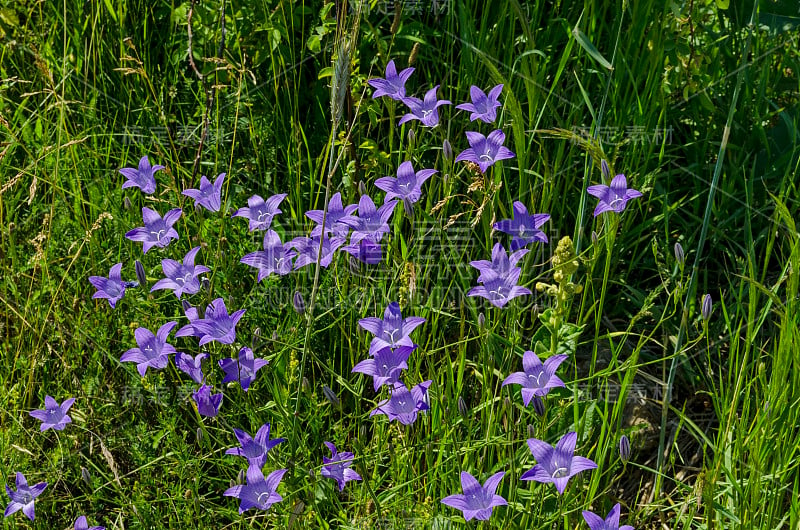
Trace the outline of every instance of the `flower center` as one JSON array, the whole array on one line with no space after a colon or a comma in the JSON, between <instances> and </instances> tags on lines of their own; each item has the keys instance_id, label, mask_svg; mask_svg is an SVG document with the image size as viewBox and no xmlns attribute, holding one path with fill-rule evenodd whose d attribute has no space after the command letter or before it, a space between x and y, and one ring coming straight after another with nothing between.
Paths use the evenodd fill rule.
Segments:
<instances>
[{"instance_id":1,"label":"flower center","mask_svg":"<svg viewBox=\"0 0 800 530\"><path fill-rule=\"evenodd\" d=\"M166 231L167 230L161 229L163 230L154 231L150 231L151 236L155 236L155 239L160 240L162 236Z\"/></svg>"},{"instance_id":2,"label":"flower center","mask_svg":"<svg viewBox=\"0 0 800 530\"><path fill-rule=\"evenodd\" d=\"M552 474L552 478L563 478L569 476L569 469L566 467L560 467L557 461L554 461L554 465L555 469Z\"/></svg>"}]
</instances>

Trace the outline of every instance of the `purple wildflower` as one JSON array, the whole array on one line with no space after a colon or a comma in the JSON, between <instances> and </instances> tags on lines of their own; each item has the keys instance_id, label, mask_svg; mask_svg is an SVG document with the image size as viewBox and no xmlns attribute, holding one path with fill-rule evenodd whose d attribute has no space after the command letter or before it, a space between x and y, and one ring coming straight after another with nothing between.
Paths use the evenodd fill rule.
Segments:
<instances>
[{"instance_id":1,"label":"purple wildflower","mask_svg":"<svg viewBox=\"0 0 800 530\"><path fill-rule=\"evenodd\" d=\"M501 83L491 89L488 95L478 87L474 85L470 87L471 103L466 103L455 106L458 109L471 112L470 119L472 121L479 119L487 123L493 123L496 119L497 115L496 110L501 104L498 99L503 87Z\"/></svg>"},{"instance_id":2,"label":"purple wildflower","mask_svg":"<svg viewBox=\"0 0 800 530\"><path fill-rule=\"evenodd\" d=\"M516 372L509 375L501 385L515 384L522 385L522 396L526 408L533 396L544 397L552 388L565 387L563 382L555 373L559 365L567 359L567 355L556 355L548 358L543 364L539 358L534 352L529 350L523 354L523 372Z\"/></svg>"},{"instance_id":3,"label":"purple wildflower","mask_svg":"<svg viewBox=\"0 0 800 530\"><path fill-rule=\"evenodd\" d=\"M388 222L397 203L396 199L387 201L378 209L372 199L367 195L363 195L360 199L358 207L358 216L350 215L342 217L340 221L353 229L350 241L351 245L357 243L363 239L368 239L374 243L380 242L383 237L383 235L390 232Z\"/></svg>"},{"instance_id":4,"label":"purple wildflower","mask_svg":"<svg viewBox=\"0 0 800 530\"><path fill-rule=\"evenodd\" d=\"M120 169L119 172L128 179L123 183L122 188L137 187L145 194L154 194L156 187L156 181L154 175L156 171L164 169L164 166L160 165L151 166L148 158L145 154L140 160L138 165L138 169L128 167Z\"/></svg>"},{"instance_id":5,"label":"purple wildflower","mask_svg":"<svg viewBox=\"0 0 800 530\"><path fill-rule=\"evenodd\" d=\"M514 214L513 219L508 219L502 220L494 224L495 229L513 236L510 248L513 251L524 247L531 243L538 242L548 243L547 236L539 228L550 219L550 214L529 214L523 202L515 201L513 205Z\"/></svg>"},{"instance_id":6,"label":"purple wildflower","mask_svg":"<svg viewBox=\"0 0 800 530\"><path fill-rule=\"evenodd\" d=\"M466 521L473 519L488 520L494 507L507 505L507 501L501 496L495 493L497 488L505 473L500 471L490 477L483 486L469 472L461 472L461 481L463 494L450 495L441 500L442 504L461 510Z\"/></svg>"},{"instance_id":7,"label":"purple wildflower","mask_svg":"<svg viewBox=\"0 0 800 530\"><path fill-rule=\"evenodd\" d=\"M463 151L457 156L455 161L469 161L478 165L482 173L485 173L487 169L499 160L515 158L515 154L503 145L505 139L505 135L500 129L490 132L486 137L478 132L470 131L466 132L467 139L471 147Z\"/></svg>"},{"instance_id":8,"label":"purple wildflower","mask_svg":"<svg viewBox=\"0 0 800 530\"><path fill-rule=\"evenodd\" d=\"M143 219L145 226L136 228L126 233L125 237L132 241L143 242L143 250L145 254L154 246L163 248L169 245L171 239L179 239L178 233L172 226L181 216L182 210L178 208L170 210L165 214L163 218L157 212L144 206L142 210Z\"/></svg>"},{"instance_id":9,"label":"purple wildflower","mask_svg":"<svg viewBox=\"0 0 800 530\"><path fill-rule=\"evenodd\" d=\"M417 385L409 390L403 382L398 382L393 385L391 398L380 403L370 413L370 417L379 414L383 414L387 416L390 422L394 420L398 420L405 425L409 425L415 422L419 411L429 410L430 408L427 402L427 392L432 380L428 380Z\"/></svg>"},{"instance_id":10,"label":"purple wildflower","mask_svg":"<svg viewBox=\"0 0 800 530\"><path fill-rule=\"evenodd\" d=\"M610 186L602 185L592 185L587 188L587 193L600 199L599 203L594 212L595 217L606 211L613 211L620 214L624 209L628 201L634 198L641 197L642 193L636 190L627 188L627 183L625 175L619 174L613 178Z\"/></svg>"},{"instance_id":11,"label":"purple wildflower","mask_svg":"<svg viewBox=\"0 0 800 530\"><path fill-rule=\"evenodd\" d=\"M376 243L368 239L363 239L356 243L342 247L343 251L348 253L356 259L368 265L374 265L380 263L383 259L382 247L380 243Z\"/></svg>"},{"instance_id":12,"label":"purple wildflower","mask_svg":"<svg viewBox=\"0 0 800 530\"><path fill-rule=\"evenodd\" d=\"M49 485L45 482L41 482L31 487L28 486L25 476L20 472L16 472L16 491L11 490L8 485L4 486L11 500L4 513L4 517L8 517L21 509L28 518L33 521L35 517L35 508L34 504L35 500L44 490Z\"/></svg>"},{"instance_id":13,"label":"purple wildflower","mask_svg":"<svg viewBox=\"0 0 800 530\"><path fill-rule=\"evenodd\" d=\"M134 332L135 337L138 347L130 349L123 354L121 358L121 362L133 362L137 363L137 369L141 376L144 377L148 368L157 369L162 369L166 367L169 361L169 355L177 353L175 348L166 342L171 331L178 323L174 321L170 321L161 326L155 335L149 330L143 327L137 328Z\"/></svg>"},{"instance_id":14,"label":"purple wildflower","mask_svg":"<svg viewBox=\"0 0 800 530\"><path fill-rule=\"evenodd\" d=\"M60 406L54 398L48 395L45 398L45 409L40 409L29 412L29 415L37 419L42 422L40 426L40 432L43 432L51 428L55 430L62 430L73 420L66 414L75 401L75 397L64 400Z\"/></svg>"},{"instance_id":15,"label":"purple wildflower","mask_svg":"<svg viewBox=\"0 0 800 530\"><path fill-rule=\"evenodd\" d=\"M530 290L524 287L517 285L521 271L518 267L511 270L505 275L498 274L494 271L482 272L483 284L472 288L467 294L469 296L477 296L485 298L493 305L500 308L504 307L510 300L519 296L532 294Z\"/></svg>"},{"instance_id":16,"label":"purple wildflower","mask_svg":"<svg viewBox=\"0 0 800 530\"><path fill-rule=\"evenodd\" d=\"M197 383L202 384L204 379L201 365L203 360L207 359L210 355L207 353L201 353L194 357L190 355L179 352L177 352L175 358L175 362L178 368L192 378Z\"/></svg>"},{"instance_id":17,"label":"purple wildflower","mask_svg":"<svg viewBox=\"0 0 800 530\"><path fill-rule=\"evenodd\" d=\"M438 85L426 92L423 100L413 97L408 97L401 99L409 108L411 112L404 115L399 121L398 126L412 120L420 120L424 126L431 127L437 126L439 122L438 107L444 105L449 105L452 103L448 100L437 100Z\"/></svg>"},{"instance_id":18,"label":"purple wildflower","mask_svg":"<svg viewBox=\"0 0 800 530\"><path fill-rule=\"evenodd\" d=\"M521 476L521 480L532 480L545 483L554 483L559 494L564 494L569 478L583 471L597 468L596 464L589 459L574 455L577 438L576 432L569 432L562 437L554 448L550 445L543 441L533 438L526 441L537 463L532 469L527 471Z\"/></svg>"},{"instance_id":19,"label":"purple wildflower","mask_svg":"<svg viewBox=\"0 0 800 530\"><path fill-rule=\"evenodd\" d=\"M491 261L483 260L470 261L470 265L478 270L480 274L477 280L479 282L483 282L493 274L504 276L514 269L521 258L526 255L529 251L528 249L520 249L508 255L501 243L496 243L493 247Z\"/></svg>"},{"instance_id":20,"label":"purple wildflower","mask_svg":"<svg viewBox=\"0 0 800 530\"><path fill-rule=\"evenodd\" d=\"M374 336L371 342L369 351L370 355L375 355L379 351L387 347L396 348L400 346L414 347L414 343L410 339L411 332L416 328L426 322L426 319L419 317L408 317L403 320L399 303L391 302L385 310L383 320L376 317L369 317L359 320L359 325Z\"/></svg>"},{"instance_id":21,"label":"purple wildflower","mask_svg":"<svg viewBox=\"0 0 800 530\"><path fill-rule=\"evenodd\" d=\"M340 491L342 492L347 482L352 480L361 481L362 477L356 472L350 468L355 455L351 452L338 452L336 447L333 443L325 441L324 443L331 452L331 458L323 457L323 465L321 471L322 476L334 479L337 483Z\"/></svg>"},{"instance_id":22,"label":"purple wildflower","mask_svg":"<svg viewBox=\"0 0 800 530\"><path fill-rule=\"evenodd\" d=\"M221 194L222 188L226 174L221 172L212 184L204 174L201 178L199 189L185 189L182 194L195 199L196 205L200 205L210 211L215 212L219 211L221 204Z\"/></svg>"},{"instance_id":23,"label":"purple wildflower","mask_svg":"<svg viewBox=\"0 0 800 530\"><path fill-rule=\"evenodd\" d=\"M275 215L282 213L278 206L288 194L277 194L265 200L258 195L254 195L248 199L248 206L238 209L231 217L241 216L249 219L249 231L264 230L269 229L272 221Z\"/></svg>"},{"instance_id":24,"label":"purple wildflower","mask_svg":"<svg viewBox=\"0 0 800 530\"><path fill-rule=\"evenodd\" d=\"M86 516L81 516L76 519L74 526L74 530L105 530L105 526L93 526L89 527L88 522Z\"/></svg>"},{"instance_id":25,"label":"purple wildflower","mask_svg":"<svg viewBox=\"0 0 800 530\"><path fill-rule=\"evenodd\" d=\"M274 231L270 229L266 233L263 240L263 251L258 251L245 255L240 261L245 264L258 269L257 282L261 281L265 278L274 273L283 276L291 272L292 268L292 259L298 254L292 249L289 244L284 245L281 241L280 236Z\"/></svg>"},{"instance_id":26,"label":"purple wildflower","mask_svg":"<svg viewBox=\"0 0 800 530\"><path fill-rule=\"evenodd\" d=\"M341 195L338 191L329 199L327 213L322 210L310 210L305 213L306 217L312 220L316 225L312 231L312 236L319 236L322 231L322 226L323 216L325 216L325 234L333 234L340 237L346 238L350 228L346 225L340 222L343 217L352 215L358 209L358 205L354 204L343 206Z\"/></svg>"},{"instance_id":27,"label":"purple wildflower","mask_svg":"<svg viewBox=\"0 0 800 530\"><path fill-rule=\"evenodd\" d=\"M254 466L260 469L266 464L267 454L272 448L287 440L284 438L277 438L270 441L270 424L266 422L257 432L255 437L251 437L248 433L242 430L234 428L234 433L241 446L232 448L226 450L225 454L233 455L247 458L249 466Z\"/></svg>"},{"instance_id":28,"label":"purple wildflower","mask_svg":"<svg viewBox=\"0 0 800 530\"><path fill-rule=\"evenodd\" d=\"M201 247L197 246L190 250L184 257L182 264L172 259L162 259L162 269L166 277L160 280L151 288L151 292L163 289L171 289L177 298L181 298L182 294L197 294L200 290L200 283L198 279L200 274L210 272L210 269L202 265L194 265L196 255L199 251Z\"/></svg>"},{"instance_id":29,"label":"purple wildflower","mask_svg":"<svg viewBox=\"0 0 800 530\"><path fill-rule=\"evenodd\" d=\"M601 517L590 511L584 511L582 512L584 519L591 529L592 530L634 530L634 527L630 525L619 526L620 512L620 505L618 502L611 510L605 520Z\"/></svg>"},{"instance_id":30,"label":"purple wildflower","mask_svg":"<svg viewBox=\"0 0 800 530\"><path fill-rule=\"evenodd\" d=\"M385 74L385 78L374 78L367 81L369 85L375 89L372 96L373 99L383 96L388 96L392 99L400 101L405 97L405 84L415 69L411 67L404 69L398 74L393 60L390 60L386 67Z\"/></svg>"},{"instance_id":31,"label":"purple wildflower","mask_svg":"<svg viewBox=\"0 0 800 530\"><path fill-rule=\"evenodd\" d=\"M207 385L202 385L192 396L196 404L199 414L210 417L214 417L218 415L220 405L223 397L223 393L211 394L211 387Z\"/></svg>"},{"instance_id":32,"label":"purple wildflower","mask_svg":"<svg viewBox=\"0 0 800 530\"><path fill-rule=\"evenodd\" d=\"M412 204L418 202L421 196L421 186L425 181L437 172L437 170L431 169L425 169L415 172L411 161L405 161L398 166L397 173L397 178L388 176L377 179L375 183L376 187L386 192L385 201L397 198L408 202Z\"/></svg>"},{"instance_id":33,"label":"purple wildflower","mask_svg":"<svg viewBox=\"0 0 800 530\"><path fill-rule=\"evenodd\" d=\"M257 508L261 510L268 510L270 506L283 500L276 490L284 475L288 469L281 469L274 471L265 479L261 470L258 467L250 465L247 471L247 484L234 486L226 490L223 495L226 496L235 497L240 499L239 514L243 513L252 508Z\"/></svg>"},{"instance_id":34,"label":"purple wildflower","mask_svg":"<svg viewBox=\"0 0 800 530\"><path fill-rule=\"evenodd\" d=\"M268 361L260 358L256 359L252 350L248 347L244 347L239 350L238 360L230 358L222 359L218 361L220 366L226 374L223 380L224 383L239 381L243 390L247 391L255 378L257 371L267 365Z\"/></svg>"},{"instance_id":35,"label":"purple wildflower","mask_svg":"<svg viewBox=\"0 0 800 530\"><path fill-rule=\"evenodd\" d=\"M187 315L190 319L190 323L178 330L175 337L194 336L201 338L198 345L202 346L210 342L215 341L225 344L232 344L236 338L235 326L247 310L241 309L229 315L223 299L218 297L208 305L205 312L205 318L197 318L196 308L191 316L188 310Z\"/></svg>"},{"instance_id":36,"label":"purple wildflower","mask_svg":"<svg viewBox=\"0 0 800 530\"><path fill-rule=\"evenodd\" d=\"M344 238L336 236L332 237L326 235L322 237L322 246L320 254L320 236L304 237L298 237L287 243L286 247L294 248L297 252L297 257L294 264L294 269L297 270L310 264L316 264L319 256L319 262L321 267L326 268L331 264L336 251L345 243Z\"/></svg>"},{"instance_id":37,"label":"purple wildflower","mask_svg":"<svg viewBox=\"0 0 800 530\"><path fill-rule=\"evenodd\" d=\"M109 305L114 309L117 302L123 298L127 286L132 286L127 282L122 281L121 276L122 263L118 263L111 267L108 278L99 276L90 276L89 281L97 290L91 298L96 299L104 298L108 299Z\"/></svg>"},{"instance_id":38,"label":"purple wildflower","mask_svg":"<svg viewBox=\"0 0 800 530\"><path fill-rule=\"evenodd\" d=\"M386 384L392 385L399 381L401 370L408 369L407 360L412 352L416 349L416 346L400 346L393 350L391 347L387 346L374 353L374 358L369 358L358 363L351 371L373 376L373 382L374 390L377 392L380 387Z\"/></svg>"}]
</instances>

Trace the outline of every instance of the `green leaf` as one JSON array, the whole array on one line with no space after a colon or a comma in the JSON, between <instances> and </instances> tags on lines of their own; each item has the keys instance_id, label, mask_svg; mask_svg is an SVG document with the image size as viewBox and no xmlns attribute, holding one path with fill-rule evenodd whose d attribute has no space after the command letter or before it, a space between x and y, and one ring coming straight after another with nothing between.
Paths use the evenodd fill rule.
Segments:
<instances>
[{"instance_id":1,"label":"green leaf","mask_svg":"<svg viewBox=\"0 0 800 530\"><path fill-rule=\"evenodd\" d=\"M606 60L598 50L591 42L586 35L579 30L576 25L571 32L581 47L594 59L604 67L609 70L613 70L613 67L610 62Z\"/></svg>"}]
</instances>

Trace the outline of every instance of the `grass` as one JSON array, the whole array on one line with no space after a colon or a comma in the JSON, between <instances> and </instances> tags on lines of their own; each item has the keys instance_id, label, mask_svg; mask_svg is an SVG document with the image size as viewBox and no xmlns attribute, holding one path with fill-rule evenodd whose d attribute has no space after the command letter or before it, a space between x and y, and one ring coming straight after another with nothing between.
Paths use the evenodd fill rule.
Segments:
<instances>
[{"instance_id":1,"label":"grass","mask_svg":"<svg viewBox=\"0 0 800 530\"><path fill-rule=\"evenodd\" d=\"M334 19L334 4L275 2L28 2L0 5L0 437L0 479L12 486L15 471L50 484L38 501L35 523L19 514L3 519L4 528L67 528L80 514L109 528L366 528L381 524L417 528L475 527L439 500L460 491L459 472L468 470L480 480L505 470L499 490L510 506L497 508L485 528L584 527L582 509L604 515L620 501L624 523L641 528L797 528L800 523L800 383L798 195L798 20L785 3L703 2L538 2L453 0L441 14L408 2L403 13L381 13L380 2ZM199 244L198 261L212 268L209 288L190 298L197 307L223 296L229 310L246 309L234 346L208 345L213 363L248 344L270 362L246 393L211 376L225 396L218 418L201 418L188 395L196 388L174 365L143 377L119 356L134 345L133 329L186 320L172 293L131 288L113 311L87 281L122 261L124 279L134 280L133 260L144 263L149 286L162 277L161 258L181 256ZM311 229L304 211L323 208L326 195L340 192L346 205L358 201L360 183L376 198L375 182L406 160L439 172L425 184L412 218L397 207L381 265L353 267L343 252L315 278L314 266L260 283L239 258L261 247L261 237L229 215L252 195L288 194L274 223L284 242ZM467 147L465 130L492 131L450 106L440 108L441 126L427 130L414 121L396 128L403 104L371 99L367 79L381 76L390 58L404 69L413 55L416 70L407 86L414 96L439 83L439 97L457 104L468 99L469 86L504 85L497 123L517 157L497 164L484 176L442 156L445 138L458 153ZM431 379L429 411L408 428L368 414L389 391L373 392L370 380L350 370L367 355L369 340L357 320L381 315L390 301L400 301L404 316L424 316L404 380L411 385ZM501 310L466 295L478 275L468 261L488 258L495 241L508 242L491 224L510 216L515 199L550 215L547 244L536 244L522 262L522 284L534 291ZM266 421L286 442L271 451L265 472L287 467L279 505L239 516L237 501L221 495L245 468L243 460L223 453L236 444L233 427L253 433ZM573 479L562 497L550 485L518 480L535 462L524 440L534 437L553 443L571 429L578 433L577 452L600 466ZM523 406L518 387L500 385L528 349L571 356L558 371L567 386L549 393L543 418ZM145 255L123 233L141 224L141 208L183 208L178 241ZM643 194L619 216L591 216L595 203L584 187L602 182L601 159ZM355 453L354 467L364 479L341 492L320 474L326 440ZM344 30L352 30L349 88L338 128L331 128L331 82ZM29 412L41 407L45 395L77 398L67 430L41 434ZM156 196L121 189L120 167L133 166L144 153L163 166ZM201 212L180 192L224 171L223 213ZM568 257L555 250L570 235L577 270L554 279ZM633 458L624 465L616 450L622 433L632 438ZM700 299L707 292L715 302L710 320L700 318ZM194 339L172 339L179 351L200 353ZM307 315L291 310L295 290L305 296ZM191 9L193 71L190 64L187 20ZM676 241L685 249L685 264L672 255ZM322 387L333 389L339 403L326 399Z\"/></svg>"}]
</instances>

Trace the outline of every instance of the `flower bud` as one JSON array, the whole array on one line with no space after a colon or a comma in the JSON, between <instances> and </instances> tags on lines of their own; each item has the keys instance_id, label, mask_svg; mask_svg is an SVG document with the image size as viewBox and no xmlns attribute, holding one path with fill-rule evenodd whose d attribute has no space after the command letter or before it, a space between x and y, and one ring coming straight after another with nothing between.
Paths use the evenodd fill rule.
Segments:
<instances>
[{"instance_id":1,"label":"flower bud","mask_svg":"<svg viewBox=\"0 0 800 530\"><path fill-rule=\"evenodd\" d=\"M258 327L254 330L253 335L251 341L251 350L255 351L258 347L261 333L260 327Z\"/></svg>"},{"instance_id":2,"label":"flower bud","mask_svg":"<svg viewBox=\"0 0 800 530\"><path fill-rule=\"evenodd\" d=\"M538 396L533 397L533 407L535 412L538 416L543 417L546 411L544 401Z\"/></svg>"},{"instance_id":3,"label":"flower bud","mask_svg":"<svg viewBox=\"0 0 800 530\"><path fill-rule=\"evenodd\" d=\"M416 138L416 134L414 130L415 129L409 129L407 136L408 136L408 143L410 147L413 147L415 143Z\"/></svg>"},{"instance_id":4,"label":"flower bud","mask_svg":"<svg viewBox=\"0 0 800 530\"><path fill-rule=\"evenodd\" d=\"M326 399L336 408L340 408L341 404L339 399L335 393L331 388L324 384L323 389L323 393Z\"/></svg>"},{"instance_id":5,"label":"flower bud","mask_svg":"<svg viewBox=\"0 0 800 530\"><path fill-rule=\"evenodd\" d=\"M630 457L631 453L631 448L629 438L625 435L621 435L619 442L619 454L623 464L627 463Z\"/></svg>"},{"instance_id":6,"label":"flower bud","mask_svg":"<svg viewBox=\"0 0 800 530\"><path fill-rule=\"evenodd\" d=\"M87 486L91 487L91 476L87 468L86 468L82 466L81 469L81 476L82 480L86 483Z\"/></svg>"},{"instance_id":7,"label":"flower bud","mask_svg":"<svg viewBox=\"0 0 800 530\"><path fill-rule=\"evenodd\" d=\"M129 198L126 195L123 200L123 207L127 210L131 210L133 206Z\"/></svg>"},{"instance_id":8,"label":"flower bud","mask_svg":"<svg viewBox=\"0 0 800 530\"><path fill-rule=\"evenodd\" d=\"M299 315L303 315L305 311L305 302L302 295L299 291L295 291L293 299L293 305L294 309Z\"/></svg>"},{"instance_id":9,"label":"flower bud","mask_svg":"<svg viewBox=\"0 0 800 530\"><path fill-rule=\"evenodd\" d=\"M459 396L457 404L459 413L462 417L466 419L467 416L469 411L468 407L465 401L462 396Z\"/></svg>"},{"instance_id":10,"label":"flower bud","mask_svg":"<svg viewBox=\"0 0 800 530\"><path fill-rule=\"evenodd\" d=\"M712 310L712 299L710 294L705 294L702 299L701 313L703 320L707 321L710 318Z\"/></svg>"},{"instance_id":11,"label":"flower bud","mask_svg":"<svg viewBox=\"0 0 800 530\"><path fill-rule=\"evenodd\" d=\"M680 266L683 266L685 257L684 255L684 251L680 243L676 241L674 248L674 252L675 258L677 262Z\"/></svg>"},{"instance_id":12,"label":"flower bud","mask_svg":"<svg viewBox=\"0 0 800 530\"><path fill-rule=\"evenodd\" d=\"M211 286L210 282L207 277L203 277L201 280L201 284L204 289L209 293L209 295L213 294L211 291Z\"/></svg>"},{"instance_id":13,"label":"flower bud","mask_svg":"<svg viewBox=\"0 0 800 530\"><path fill-rule=\"evenodd\" d=\"M443 155L444 159L449 160L451 160L453 156L453 149L451 144L448 139L445 139L443 143Z\"/></svg>"},{"instance_id":14,"label":"flower bud","mask_svg":"<svg viewBox=\"0 0 800 530\"><path fill-rule=\"evenodd\" d=\"M483 330L485 326L485 316L483 312L481 312L478 316L478 324L479 330Z\"/></svg>"},{"instance_id":15,"label":"flower bud","mask_svg":"<svg viewBox=\"0 0 800 530\"><path fill-rule=\"evenodd\" d=\"M147 284L146 276L144 268L142 264L139 260L135 260L135 270L139 285L146 290Z\"/></svg>"},{"instance_id":16,"label":"flower bud","mask_svg":"<svg viewBox=\"0 0 800 530\"><path fill-rule=\"evenodd\" d=\"M413 217L414 210L413 208L413 204L410 200L410 199L406 197L407 198L403 198L403 206L405 214L409 217Z\"/></svg>"},{"instance_id":17,"label":"flower bud","mask_svg":"<svg viewBox=\"0 0 800 530\"><path fill-rule=\"evenodd\" d=\"M591 236L591 240L594 246L595 245L596 245L598 241L598 235L596 231L592 231Z\"/></svg>"},{"instance_id":18,"label":"flower bud","mask_svg":"<svg viewBox=\"0 0 800 530\"><path fill-rule=\"evenodd\" d=\"M603 176L606 181L611 178L610 177L610 169L608 164L606 160L602 160L601 163L601 169Z\"/></svg>"},{"instance_id":19,"label":"flower bud","mask_svg":"<svg viewBox=\"0 0 800 530\"><path fill-rule=\"evenodd\" d=\"M358 184L358 190L360 195L367 195L367 191L366 186L363 180L360 180Z\"/></svg>"},{"instance_id":20,"label":"flower bud","mask_svg":"<svg viewBox=\"0 0 800 530\"><path fill-rule=\"evenodd\" d=\"M238 474L237 477L237 484L245 484L246 482L246 474L244 469L241 469Z\"/></svg>"},{"instance_id":21,"label":"flower bud","mask_svg":"<svg viewBox=\"0 0 800 530\"><path fill-rule=\"evenodd\" d=\"M528 424L527 427L527 434L529 438L534 438L535 436L535 425L531 424Z\"/></svg>"},{"instance_id":22,"label":"flower bud","mask_svg":"<svg viewBox=\"0 0 800 530\"><path fill-rule=\"evenodd\" d=\"M199 426L196 430L196 441L198 445L202 445L203 437L203 432L202 430Z\"/></svg>"}]
</instances>

